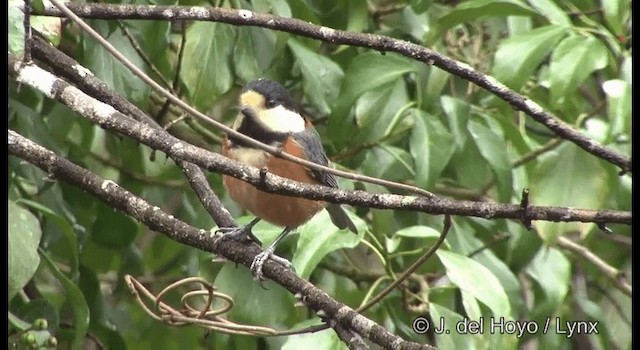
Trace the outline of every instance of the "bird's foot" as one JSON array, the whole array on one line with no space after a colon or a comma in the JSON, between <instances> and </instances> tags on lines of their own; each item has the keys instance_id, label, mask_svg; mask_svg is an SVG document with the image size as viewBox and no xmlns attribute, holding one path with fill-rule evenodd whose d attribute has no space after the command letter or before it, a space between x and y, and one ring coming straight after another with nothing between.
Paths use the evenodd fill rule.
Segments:
<instances>
[{"instance_id":1,"label":"bird's foot","mask_svg":"<svg viewBox=\"0 0 640 350\"><path fill-rule=\"evenodd\" d=\"M268 259L272 260L291 270L295 271L294 267L290 261L284 258L278 256L274 254L274 250L272 247L268 247L256 256L253 261L250 267L251 272L254 276L254 280L258 281L261 284L265 279L264 275L262 271L263 265Z\"/></svg>"},{"instance_id":2,"label":"bird's foot","mask_svg":"<svg viewBox=\"0 0 640 350\"><path fill-rule=\"evenodd\" d=\"M252 241L256 243L260 246L262 246L262 242L252 233L252 225L248 225L241 227L224 227L218 228L215 232L216 235L220 234L227 237L238 240L243 241Z\"/></svg>"}]
</instances>

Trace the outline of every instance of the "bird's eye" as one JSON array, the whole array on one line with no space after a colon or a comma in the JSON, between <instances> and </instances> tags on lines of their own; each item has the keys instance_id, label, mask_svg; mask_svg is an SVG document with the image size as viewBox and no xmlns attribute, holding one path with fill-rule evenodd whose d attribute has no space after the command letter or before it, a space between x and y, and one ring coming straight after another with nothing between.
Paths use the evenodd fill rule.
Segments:
<instances>
[{"instance_id":1,"label":"bird's eye","mask_svg":"<svg viewBox=\"0 0 640 350\"><path fill-rule=\"evenodd\" d=\"M268 99L266 102L266 107L268 108L272 108L276 106L277 105L277 101L274 99Z\"/></svg>"}]
</instances>

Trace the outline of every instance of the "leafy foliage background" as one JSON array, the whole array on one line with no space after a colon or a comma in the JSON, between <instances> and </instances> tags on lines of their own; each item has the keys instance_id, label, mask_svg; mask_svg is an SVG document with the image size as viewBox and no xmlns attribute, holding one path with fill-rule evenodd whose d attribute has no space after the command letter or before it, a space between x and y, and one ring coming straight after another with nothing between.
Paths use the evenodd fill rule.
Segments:
<instances>
[{"instance_id":1,"label":"leafy foliage background","mask_svg":"<svg viewBox=\"0 0 640 350\"><path fill-rule=\"evenodd\" d=\"M151 68L133 47L124 27L166 81L174 81L181 42L186 40L176 91L195 108L229 124L235 116L235 99L243 83L265 76L283 83L316 117L316 125L334 165L360 173L412 184L452 198L518 203L523 189L529 187L533 204L631 210L631 177L568 142L554 139L554 135L488 92L439 69L393 54L330 44L267 29L205 22L117 21L90 20L91 26L151 75ZM47 318L48 330L36 334L40 342L54 334L61 344L98 343L107 348L331 348L343 346L331 330L311 335L271 338L208 334L196 328L172 328L149 318L131 298L121 278L126 274L138 275L155 291L187 275L203 275L237 302L228 316L234 321L283 329L303 327L319 320L294 304L294 297L273 282L261 290L245 268L211 262L212 255L170 241L70 185L50 179L42 172L11 157L9 163L9 316L13 329L23 329L37 318ZM631 96L630 0L397 1L239 0L235 1L157 1L153 4L223 6L296 18L336 29L382 34L418 43L486 72L606 146L630 156ZM554 244L559 236L574 238L615 268L631 276L631 227L611 224L608 236L592 223L535 222L531 232L515 221L456 217L444 247L418 271L426 286L413 281L365 314L404 338L426 343L431 339L410 329L414 318L427 315L437 321L442 317L451 329L457 320L506 316L543 325L547 319L599 321L597 334L568 337L555 331L531 334L435 334L439 348L580 348L585 344L606 350L631 348L631 298L618 291L593 265ZM173 162L132 141L103 131L59 104L9 79L9 127L133 192L195 226L211 229L214 225ZM359 238L336 231L322 212L283 244L279 254L291 257L297 272L345 304L356 306L403 270L439 236L442 218L409 212L356 208L357 225L368 234ZM61 35L51 39L116 91L168 124L180 116L173 109L161 114L163 101L74 25L64 25ZM192 120L172 123L171 132L197 145L218 151L221 134ZM209 175L210 183L241 223L250 220L224 194L219 174ZM255 232L265 243L273 239L279 230L261 222ZM10 14L9 44L20 40L20 17ZM387 192L382 186L341 181L341 187ZM548 150L534 157L526 157L546 145Z\"/></svg>"}]
</instances>

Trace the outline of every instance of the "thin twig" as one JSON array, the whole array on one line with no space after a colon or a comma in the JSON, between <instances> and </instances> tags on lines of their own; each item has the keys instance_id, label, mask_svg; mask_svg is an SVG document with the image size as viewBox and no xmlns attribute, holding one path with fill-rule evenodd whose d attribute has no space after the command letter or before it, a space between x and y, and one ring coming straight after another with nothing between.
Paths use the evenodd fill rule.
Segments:
<instances>
[{"instance_id":1,"label":"thin twig","mask_svg":"<svg viewBox=\"0 0 640 350\"><path fill-rule=\"evenodd\" d=\"M606 240L625 246L625 248L631 249L632 247L632 237L621 234L612 233L608 233L598 232L597 230L596 234L598 238L598 239L602 239Z\"/></svg>"},{"instance_id":2,"label":"thin twig","mask_svg":"<svg viewBox=\"0 0 640 350\"><path fill-rule=\"evenodd\" d=\"M107 88L105 84L98 80L91 74L83 74L87 71L74 60L39 39L32 41L35 56L44 60L67 77L93 96L99 96L101 101L113 106L118 110L127 114L121 116L127 119L131 118L154 129L167 137L172 137L153 120L128 101ZM198 166L189 166L179 159L173 160L181 166L189 182L193 187L196 194L219 227L232 226L233 220L228 212L220 204L219 208L215 207L219 200L209 186L204 174ZM139 123L136 127L143 127Z\"/></svg>"},{"instance_id":3,"label":"thin twig","mask_svg":"<svg viewBox=\"0 0 640 350\"><path fill-rule=\"evenodd\" d=\"M381 300L405 280L410 277L412 273L416 271L419 267L431 257L443 243L451 227L451 218L449 215L445 215L444 227L441 234L436 242L420 257L395 280L376 296L372 298L365 304L360 306L357 310L359 312L364 312Z\"/></svg>"},{"instance_id":4,"label":"thin twig","mask_svg":"<svg viewBox=\"0 0 640 350\"><path fill-rule=\"evenodd\" d=\"M89 153L89 156L103 165L113 168L117 170L124 175L133 179L144 183L153 186L157 186L173 188L183 190L187 189L183 182L175 180L175 181L170 180L166 181L159 180L153 177L147 176L140 174L134 172L112 161L97 154L93 153Z\"/></svg>"},{"instance_id":5,"label":"thin twig","mask_svg":"<svg viewBox=\"0 0 640 350\"><path fill-rule=\"evenodd\" d=\"M25 63L30 63L32 60L31 53L30 42L33 38L32 33L32 29L30 24L31 14L31 0L24 0L23 22L24 34L24 48L23 59Z\"/></svg>"},{"instance_id":6,"label":"thin twig","mask_svg":"<svg viewBox=\"0 0 640 350\"><path fill-rule=\"evenodd\" d=\"M490 240L480 247L469 253L466 256L470 258L480 253L486 249L491 247L491 246L511 237L510 233L502 232L493 236Z\"/></svg>"},{"instance_id":7,"label":"thin twig","mask_svg":"<svg viewBox=\"0 0 640 350\"><path fill-rule=\"evenodd\" d=\"M538 148L524 155L516 160L512 164L512 168L516 168L521 166L543 154L552 150L561 144L564 140L560 138L555 138Z\"/></svg>"},{"instance_id":8,"label":"thin twig","mask_svg":"<svg viewBox=\"0 0 640 350\"><path fill-rule=\"evenodd\" d=\"M256 245L245 245L236 240L223 236L214 240L209 232L192 226L166 213L109 180L104 179L89 171L76 165L28 139L12 130L8 130L8 145L9 153L35 165L47 173L54 175L56 179L66 181L97 197L113 208L120 210L153 229L158 231L179 242L202 250L219 254L232 261L249 266L260 250ZM338 323L342 323L362 336L385 348L423 349L424 345L407 341L389 332L384 328L345 305L333 299L309 282L297 277L294 272L275 262L268 260L263 267L264 275L277 282L294 294L300 293L302 301L313 310Z\"/></svg>"},{"instance_id":9,"label":"thin twig","mask_svg":"<svg viewBox=\"0 0 640 350\"><path fill-rule=\"evenodd\" d=\"M357 181L367 182L410 192L431 198L436 197L430 192L416 187L395 182L353 173L338 170L296 157L290 154L284 152L279 148L270 146L238 132L235 130L219 122L208 117L195 109L162 87L137 67L121 53L110 43L94 30L85 22L71 11L67 6L58 0L51 0L51 2L85 31L96 40L109 52L134 74L151 87L175 104L197 118L215 127L236 138L276 156L302 165L311 169L321 171Z\"/></svg>"},{"instance_id":10,"label":"thin twig","mask_svg":"<svg viewBox=\"0 0 640 350\"><path fill-rule=\"evenodd\" d=\"M626 313L624 309L611 293L610 289L603 288L600 283L589 281L587 281L587 285L597 291L603 295L612 306L624 323L631 327L632 323Z\"/></svg>"},{"instance_id":11,"label":"thin twig","mask_svg":"<svg viewBox=\"0 0 640 350\"><path fill-rule=\"evenodd\" d=\"M408 278L434 254L444 241L451 227L451 219L449 215L445 215L445 222L443 230L439 238L433 245L396 279L375 296L356 309L356 312L360 313L364 312L376 304L395 289ZM329 328L328 324L323 325L313 326L301 330L301 332L314 332Z\"/></svg>"},{"instance_id":12,"label":"thin twig","mask_svg":"<svg viewBox=\"0 0 640 350\"><path fill-rule=\"evenodd\" d=\"M571 252L591 263L607 277L612 282L615 287L630 297L632 296L632 288L623 272L615 268L607 263L587 248L579 244L564 236L560 236L557 240L558 246Z\"/></svg>"},{"instance_id":13,"label":"thin twig","mask_svg":"<svg viewBox=\"0 0 640 350\"><path fill-rule=\"evenodd\" d=\"M351 267L344 266L321 261L318 266L322 268L332 272L338 275L346 277L355 282L372 282L381 277L385 276L386 274L381 272L365 271L361 271L355 268Z\"/></svg>"},{"instance_id":14,"label":"thin twig","mask_svg":"<svg viewBox=\"0 0 640 350\"><path fill-rule=\"evenodd\" d=\"M180 75L182 68L184 54L187 40L186 33L186 29L183 24L181 31L181 41L178 53L178 58L175 70L175 74L173 82L173 91L179 91L179 81Z\"/></svg>"},{"instance_id":15,"label":"thin twig","mask_svg":"<svg viewBox=\"0 0 640 350\"><path fill-rule=\"evenodd\" d=\"M172 85L162 74L159 69L155 66L151 60L140 46L137 41L122 22L123 21L116 21L123 34L128 40L130 44L134 50L143 61L151 70L162 82L166 87L171 89Z\"/></svg>"},{"instance_id":16,"label":"thin twig","mask_svg":"<svg viewBox=\"0 0 640 350\"><path fill-rule=\"evenodd\" d=\"M373 18L377 20L380 17L395 13L403 10L408 6L405 4L394 4L385 7L377 8L369 8L369 13Z\"/></svg>"},{"instance_id":17,"label":"thin twig","mask_svg":"<svg viewBox=\"0 0 640 350\"><path fill-rule=\"evenodd\" d=\"M623 172L631 172L631 160L626 156L603 146L541 108L537 103L508 88L491 77L476 70L469 66L414 43L385 36L362 33L347 32L320 26L296 19L258 13L247 10L237 10L222 8L214 8L178 6L165 6L86 4L68 3L74 12L86 18L111 19L121 18L136 19L197 20L213 21L239 25L257 26L287 32L337 44L365 47L381 52L394 52L430 65L434 65L448 72L470 81L494 94L531 117L551 130L558 136L576 144L584 150L621 168ZM61 12L48 7L44 14L58 16ZM257 143L242 139L255 146L259 147ZM63 13L67 14L72 12L67 9ZM313 168L320 171L325 169ZM58 0L52 2L60 4ZM346 177L345 174L336 175Z\"/></svg>"},{"instance_id":18,"label":"thin twig","mask_svg":"<svg viewBox=\"0 0 640 350\"><path fill-rule=\"evenodd\" d=\"M182 64L184 49L186 45L186 30L183 25L181 29L181 39L180 46L178 49L178 61L176 66L174 78L173 82L169 91L173 94L178 94L179 90L179 81L180 73L182 68ZM166 99L163 103L160 109L157 114L156 120L162 120L163 116L173 110L170 99ZM184 120L190 121L190 118L188 116L183 114L183 113L179 111L174 114L179 115L178 118L170 122L165 125L165 130L168 130L170 126L179 121ZM208 135L205 132L205 139ZM152 98L156 95L151 94ZM159 98L156 99L160 100Z\"/></svg>"},{"instance_id":19,"label":"thin twig","mask_svg":"<svg viewBox=\"0 0 640 350\"><path fill-rule=\"evenodd\" d=\"M115 131L132 138L156 150L164 152L175 160L184 160L198 165L208 170L229 175L251 184L262 191L356 206L383 209L413 210L431 214L444 214L482 217L491 219L502 218L521 219L521 207L513 204L456 201L444 198L437 199L381 193L372 193L360 190L352 191L330 188L326 186L305 184L269 173L260 176L260 170L194 146L167 134L164 130L143 124L125 116L111 107L95 100L73 86L34 65L21 66L13 55L9 55L9 72L18 76L17 81L41 90L45 94L58 100L88 119L106 129ZM530 206L528 212L528 219L535 220L560 221L565 222L576 221L602 223L631 223L631 212L560 207Z\"/></svg>"},{"instance_id":20,"label":"thin twig","mask_svg":"<svg viewBox=\"0 0 640 350\"><path fill-rule=\"evenodd\" d=\"M219 227L232 227L236 225L233 219L227 209L225 209L220 200L211 189L204 174L197 165L184 161L180 160L176 162L185 174L192 188L201 202L203 206L215 221Z\"/></svg>"},{"instance_id":21,"label":"thin twig","mask_svg":"<svg viewBox=\"0 0 640 350\"><path fill-rule=\"evenodd\" d=\"M480 202L489 202L493 200L491 198L477 191L465 188L452 186L448 185L444 183L436 183L435 187L433 190L435 193L455 198Z\"/></svg>"},{"instance_id":22,"label":"thin twig","mask_svg":"<svg viewBox=\"0 0 640 350\"><path fill-rule=\"evenodd\" d=\"M603 8L595 8L593 9L584 10L574 11L568 11L567 14L569 16L578 16L595 14L599 14L603 12Z\"/></svg>"}]
</instances>

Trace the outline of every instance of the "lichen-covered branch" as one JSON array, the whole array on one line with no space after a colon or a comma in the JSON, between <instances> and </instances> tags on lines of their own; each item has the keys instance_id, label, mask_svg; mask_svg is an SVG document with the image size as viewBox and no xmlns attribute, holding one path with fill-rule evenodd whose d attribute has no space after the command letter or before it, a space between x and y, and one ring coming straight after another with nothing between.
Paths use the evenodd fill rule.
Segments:
<instances>
[{"instance_id":1,"label":"lichen-covered branch","mask_svg":"<svg viewBox=\"0 0 640 350\"><path fill-rule=\"evenodd\" d=\"M382 52L396 52L407 57L438 67L450 73L465 79L489 91L548 128L561 138L571 141L586 151L621 168L623 172L631 172L631 159L598 143L551 114L543 110L537 103L507 87L492 77L476 70L470 66L417 44L381 35L343 31L317 25L294 18L287 18L244 10L210 7L164 6L66 3L70 10L81 17L95 19L113 19L182 20L195 20L219 22L242 26L257 26L291 33L336 44L365 47ZM61 16L61 11L54 7L49 7L40 15Z\"/></svg>"}]
</instances>

